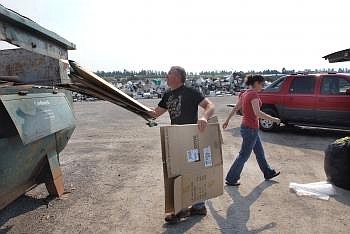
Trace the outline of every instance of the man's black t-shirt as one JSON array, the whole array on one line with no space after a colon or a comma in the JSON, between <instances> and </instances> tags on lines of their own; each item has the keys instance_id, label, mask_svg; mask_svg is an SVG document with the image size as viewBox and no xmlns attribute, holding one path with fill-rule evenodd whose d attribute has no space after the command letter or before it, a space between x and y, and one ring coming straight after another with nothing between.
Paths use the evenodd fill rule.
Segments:
<instances>
[{"instance_id":1,"label":"man's black t-shirt","mask_svg":"<svg viewBox=\"0 0 350 234\"><path fill-rule=\"evenodd\" d=\"M202 93L193 88L188 87L184 85L179 88L174 90L168 90L164 95L162 99L157 106L167 109L169 113L171 121L171 124L181 125L184 124L196 124L198 119L198 106L205 98Z\"/></svg>"}]
</instances>

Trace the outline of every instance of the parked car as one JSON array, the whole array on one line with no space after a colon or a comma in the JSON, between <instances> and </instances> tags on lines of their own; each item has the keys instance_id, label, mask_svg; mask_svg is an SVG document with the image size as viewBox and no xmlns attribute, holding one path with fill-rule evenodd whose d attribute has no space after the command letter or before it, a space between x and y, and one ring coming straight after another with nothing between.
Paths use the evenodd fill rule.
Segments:
<instances>
[{"instance_id":1,"label":"parked car","mask_svg":"<svg viewBox=\"0 0 350 234\"><path fill-rule=\"evenodd\" d=\"M299 125L316 127L337 128L350 130L350 74L345 74L330 73L326 74L294 74L281 77L259 93L262 103L261 109L266 113L281 119L281 122L287 125ZM275 130L278 126L270 121L262 119L260 121L260 128L265 131Z\"/></svg>"}]
</instances>

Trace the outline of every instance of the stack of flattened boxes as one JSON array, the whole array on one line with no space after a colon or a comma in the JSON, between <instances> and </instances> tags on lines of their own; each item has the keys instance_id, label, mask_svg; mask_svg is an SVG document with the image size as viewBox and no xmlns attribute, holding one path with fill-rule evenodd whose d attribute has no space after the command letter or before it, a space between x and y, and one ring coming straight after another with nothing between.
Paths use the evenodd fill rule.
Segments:
<instances>
[{"instance_id":1,"label":"stack of flattened boxes","mask_svg":"<svg viewBox=\"0 0 350 234\"><path fill-rule=\"evenodd\" d=\"M197 202L216 197L223 194L223 172L222 149L222 138L220 130L220 125L217 123L210 123L204 132L200 132L197 125L176 125L160 127L161 135L162 155L164 175L165 197L165 212L168 213L172 212L177 213L184 208L188 207Z\"/></svg>"}]
</instances>

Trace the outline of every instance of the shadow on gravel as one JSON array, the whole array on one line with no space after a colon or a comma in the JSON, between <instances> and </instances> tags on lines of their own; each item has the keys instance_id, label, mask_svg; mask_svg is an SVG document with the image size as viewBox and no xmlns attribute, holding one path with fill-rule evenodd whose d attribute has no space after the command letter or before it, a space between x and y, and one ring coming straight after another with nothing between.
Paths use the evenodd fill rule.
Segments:
<instances>
[{"instance_id":1,"label":"shadow on gravel","mask_svg":"<svg viewBox=\"0 0 350 234\"><path fill-rule=\"evenodd\" d=\"M256 187L246 196L242 196L239 191L239 187L225 187L226 192L232 197L233 203L228 207L226 217L221 216L214 208L212 202L208 201L208 206L211 213L218 225L221 233L236 233L251 234L260 233L266 230L276 227L276 223L272 222L265 225L257 229L253 230L248 230L247 224L249 220L250 216L250 206L257 200L264 190L276 183L278 183L274 181L264 181Z\"/></svg>"},{"instance_id":2,"label":"shadow on gravel","mask_svg":"<svg viewBox=\"0 0 350 234\"><path fill-rule=\"evenodd\" d=\"M34 210L41 206L47 206L52 199L51 197L43 198L38 199L30 196L24 195L23 195L2 210L0 212L0 234L6 233L10 231L11 230L13 226L4 226L5 223L11 219L18 216Z\"/></svg>"},{"instance_id":3,"label":"shadow on gravel","mask_svg":"<svg viewBox=\"0 0 350 234\"><path fill-rule=\"evenodd\" d=\"M336 195L334 197L335 200L339 202L344 204L345 205L350 206L350 190L346 190L338 187L335 187L336 191Z\"/></svg>"},{"instance_id":4,"label":"shadow on gravel","mask_svg":"<svg viewBox=\"0 0 350 234\"><path fill-rule=\"evenodd\" d=\"M259 131L261 138L262 142L264 142L291 147L296 147L306 149L317 150L324 151L328 145L330 143L339 138L350 136L350 131L332 129L314 128L294 126L282 126L274 132L267 132ZM240 127L237 127L226 130L231 132L232 136L236 137L240 137Z\"/></svg>"}]
</instances>

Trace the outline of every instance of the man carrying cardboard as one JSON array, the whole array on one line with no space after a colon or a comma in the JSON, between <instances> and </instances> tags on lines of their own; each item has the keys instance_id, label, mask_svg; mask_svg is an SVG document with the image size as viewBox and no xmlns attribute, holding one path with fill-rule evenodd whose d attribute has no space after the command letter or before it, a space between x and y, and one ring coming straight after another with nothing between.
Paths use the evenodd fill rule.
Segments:
<instances>
[{"instance_id":1,"label":"man carrying cardboard","mask_svg":"<svg viewBox=\"0 0 350 234\"><path fill-rule=\"evenodd\" d=\"M214 113L214 104L201 93L195 89L185 86L186 77L186 73L184 68L177 66L172 66L167 75L167 85L171 88L164 95L158 106L149 114L156 118L167 112L168 110L172 125L197 124L200 131L204 131L208 125L207 121ZM193 205L187 209L185 209L176 214L166 214L165 221L167 222L174 223L178 222L183 218L193 215L201 215L205 216L207 212L204 201ZM198 119L198 106L201 106L204 110L203 115Z\"/></svg>"}]
</instances>

